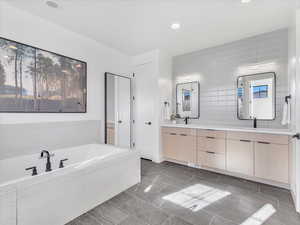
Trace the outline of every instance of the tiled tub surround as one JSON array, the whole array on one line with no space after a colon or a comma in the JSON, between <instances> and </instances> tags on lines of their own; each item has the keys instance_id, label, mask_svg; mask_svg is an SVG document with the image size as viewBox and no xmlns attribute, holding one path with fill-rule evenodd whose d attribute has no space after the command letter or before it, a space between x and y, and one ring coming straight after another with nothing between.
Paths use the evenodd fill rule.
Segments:
<instances>
[{"instance_id":1,"label":"tiled tub surround","mask_svg":"<svg viewBox=\"0 0 300 225\"><path fill-rule=\"evenodd\" d=\"M168 124L162 126L161 130L162 140L162 153L165 160L217 172L268 184L275 185L280 187L289 188L290 180L292 176L290 172L291 166L291 140L292 133L285 129L252 129L232 127L229 128L223 127L188 125L172 125Z\"/></svg>"},{"instance_id":2,"label":"tiled tub surround","mask_svg":"<svg viewBox=\"0 0 300 225\"><path fill-rule=\"evenodd\" d=\"M66 148L93 143L101 143L101 120L83 120L81 121L74 121L52 122L30 123L4 124L0 124L0 160L15 157L40 153L41 149L52 151L52 150Z\"/></svg>"},{"instance_id":3,"label":"tiled tub surround","mask_svg":"<svg viewBox=\"0 0 300 225\"><path fill-rule=\"evenodd\" d=\"M236 85L238 76L265 72L276 72L276 121L259 121L257 126L271 128L282 128L281 121L282 109L285 96L289 94L288 87L288 30L284 29L245 39L220 46L210 48L187 54L174 57L173 62L173 74L174 84L193 81L200 81L200 116L199 120L193 120L193 123L223 124L239 126L251 126L252 121L237 120ZM174 88L173 93L174 100L176 91Z\"/></svg>"},{"instance_id":4,"label":"tiled tub surround","mask_svg":"<svg viewBox=\"0 0 300 225\"><path fill-rule=\"evenodd\" d=\"M184 166L168 162L157 164L146 160L142 160L142 182L129 189L69 223L66 225L247 225L251 224L264 225L300 225L300 215L297 214L293 206L291 195L286 190L227 176Z\"/></svg>"},{"instance_id":5,"label":"tiled tub surround","mask_svg":"<svg viewBox=\"0 0 300 225\"><path fill-rule=\"evenodd\" d=\"M40 159L38 154L17 157L0 161L0 225L61 225L68 222L132 186L140 182L140 160L138 152L106 145L101 145L94 144L62 149L52 152L55 155L51 158L52 166L52 172L45 172L46 159ZM25 171L26 167L37 166L38 176L31 176L31 171ZM68 157L68 161L64 162L65 168L59 168L59 161Z\"/></svg>"}]
</instances>

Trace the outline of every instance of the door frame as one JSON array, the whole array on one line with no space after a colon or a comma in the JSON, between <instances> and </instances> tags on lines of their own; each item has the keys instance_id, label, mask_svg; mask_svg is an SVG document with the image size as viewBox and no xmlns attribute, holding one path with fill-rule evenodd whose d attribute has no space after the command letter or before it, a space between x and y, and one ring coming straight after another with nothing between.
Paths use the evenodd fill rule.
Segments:
<instances>
[{"instance_id":1,"label":"door frame","mask_svg":"<svg viewBox=\"0 0 300 225\"><path fill-rule=\"evenodd\" d=\"M106 145L108 141L107 138L107 99L107 89L108 91L107 83L107 79L108 75L114 76L116 77L120 77L124 78L129 79L130 83L130 136L130 148L132 148L132 144L133 142L132 137L133 121L132 102L133 98L132 87L132 78L130 77L125 76L116 74L109 72L105 72L104 77L104 106L105 104L104 113L104 142Z\"/></svg>"}]
</instances>

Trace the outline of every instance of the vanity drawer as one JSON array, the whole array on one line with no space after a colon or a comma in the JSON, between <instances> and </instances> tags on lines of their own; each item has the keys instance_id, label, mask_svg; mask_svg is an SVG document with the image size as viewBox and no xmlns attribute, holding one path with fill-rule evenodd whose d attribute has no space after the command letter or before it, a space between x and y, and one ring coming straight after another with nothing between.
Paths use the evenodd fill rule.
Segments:
<instances>
[{"instance_id":1,"label":"vanity drawer","mask_svg":"<svg viewBox=\"0 0 300 225\"><path fill-rule=\"evenodd\" d=\"M199 151L198 154L198 164L200 164L202 166L216 169L225 170L226 166L225 165L225 154L221 154L209 152L210 151L205 152Z\"/></svg>"},{"instance_id":2,"label":"vanity drawer","mask_svg":"<svg viewBox=\"0 0 300 225\"><path fill-rule=\"evenodd\" d=\"M187 136L185 135L190 136L196 136L196 129L188 128L179 128L173 127L175 128L171 127L162 127L162 133L174 134L178 135Z\"/></svg>"},{"instance_id":3,"label":"vanity drawer","mask_svg":"<svg viewBox=\"0 0 300 225\"><path fill-rule=\"evenodd\" d=\"M289 136L285 135L279 135L269 134L246 132L228 132L227 135L227 139L234 140L247 140L259 142L264 142L278 144L285 144L287 145L289 141Z\"/></svg>"},{"instance_id":4,"label":"vanity drawer","mask_svg":"<svg viewBox=\"0 0 300 225\"><path fill-rule=\"evenodd\" d=\"M209 136L205 137L197 137L197 147L198 151L209 151L217 153L225 154L225 149L226 143L225 139L219 139L212 137Z\"/></svg>"},{"instance_id":5,"label":"vanity drawer","mask_svg":"<svg viewBox=\"0 0 300 225\"><path fill-rule=\"evenodd\" d=\"M262 134L256 133L256 141L259 142L264 142L276 144L288 145L289 141L289 136L285 135L281 135L267 134Z\"/></svg>"},{"instance_id":6,"label":"vanity drawer","mask_svg":"<svg viewBox=\"0 0 300 225\"><path fill-rule=\"evenodd\" d=\"M225 139L226 137L226 132L224 131L211 130L207 129L197 129L197 136L205 137L214 138Z\"/></svg>"},{"instance_id":7,"label":"vanity drawer","mask_svg":"<svg viewBox=\"0 0 300 225\"><path fill-rule=\"evenodd\" d=\"M256 140L256 136L255 133L247 132L232 131L227 133L227 139L234 140L243 140L254 141Z\"/></svg>"}]
</instances>

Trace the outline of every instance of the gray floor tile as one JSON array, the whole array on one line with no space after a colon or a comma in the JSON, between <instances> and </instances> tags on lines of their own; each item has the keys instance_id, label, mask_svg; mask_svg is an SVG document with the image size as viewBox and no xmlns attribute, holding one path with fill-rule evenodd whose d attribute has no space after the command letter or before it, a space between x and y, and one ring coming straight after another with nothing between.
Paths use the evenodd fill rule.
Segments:
<instances>
[{"instance_id":1,"label":"gray floor tile","mask_svg":"<svg viewBox=\"0 0 300 225\"><path fill-rule=\"evenodd\" d=\"M173 216L171 217L165 221L162 225L192 225L192 224L187 222L180 218Z\"/></svg>"},{"instance_id":2,"label":"gray floor tile","mask_svg":"<svg viewBox=\"0 0 300 225\"><path fill-rule=\"evenodd\" d=\"M235 223L234 222L218 216L215 216L212 220L209 225L237 225L239 224Z\"/></svg>"},{"instance_id":3,"label":"gray floor tile","mask_svg":"<svg viewBox=\"0 0 300 225\"><path fill-rule=\"evenodd\" d=\"M153 225L159 225L163 223L168 217L168 215L162 211L145 201L141 199L134 197L131 198L131 199L123 204L120 205L121 209L137 218L146 222Z\"/></svg>"},{"instance_id":4,"label":"gray floor tile","mask_svg":"<svg viewBox=\"0 0 300 225\"><path fill-rule=\"evenodd\" d=\"M133 216L128 217L126 220L123 221L119 224L117 225L150 225L152 224L148 224L148 223Z\"/></svg>"},{"instance_id":5,"label":"gray floor tile","mask_svg":"<svg viewBox=\"0 0 300 225\"><path fill-rule=\"evenodd\" d=\"M276 198L280 201L278 202L281 203L293 205L293 200L291 195L289 191L284 189L279 188L267 185L260 184L260 192L266 195L268 195Z\"/></svg>"},{"instance_id":6,"label":"gray floor tile","mask_svg":"<svg viewBox=\"0 0 300 225\"><path fill-rule=\"evenodd\" d=\"M167 213L173 216L175 216L184 220L189 223L193 224L194 225L209 225L209 224L213 217L213 214L211 214L202 210L196 211L191 210L190 208L186 208L182 206L169 202L165 202L161 207L162 210Z\"/></svg>"},{"instance_id":7,"label":"gray floor tile","mask_svg":"<svg viewBox=\"0 0 300 225\"><path fill-rule=\"evenodd\" d=\"M87 213L83 215L78 218L78 219L82 225L113 225L113 224L101 218L96 218L88 213Z\"/></svg>"},{"instance_id":8,"label":"gray floor tile","mask_svg":"<svg viewBox=\"0 0 300 225\"><path fill-rule=\"evenodd\" d=\"M117 208L110 202L105 202L107 203L102 204L99 206L90 211L89 214L90 214L97 218L101 219L103 218L108 221L114 224L118 224L120 223L129 217L129 215L123 212Z\"/></svg>"}]
</instances>

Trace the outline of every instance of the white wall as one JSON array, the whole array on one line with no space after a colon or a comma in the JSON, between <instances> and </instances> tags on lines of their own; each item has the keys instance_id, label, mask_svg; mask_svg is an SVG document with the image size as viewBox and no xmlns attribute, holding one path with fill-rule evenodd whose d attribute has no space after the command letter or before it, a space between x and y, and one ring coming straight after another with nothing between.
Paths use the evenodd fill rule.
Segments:
<instances>
[{"instance_id":1,"label":"white wall","mask_svg":"<svg viewBox=\"0 0 300 225\"><path fill-rule=\"evenodd\" d=\"M78 59L82 60L87 62L88 90L87 114L0 114L0 124L9 123L24 123L57 121L90 120L104 120L104 72L110 72L118 74L128 75L130 71L130 57L81 35L70 31L36 16L12 7L2 1L0 4L0 36L47 50Z\"/></svg>"},{"instance_id":2,"label":"white wall","mask_svg":"<svg viewBox=\"0 0 300 225\"><path fill-rule=\"evenodd\" d=\"M300 3L296 12L296 64L296 83L295 81L296 87L296 107L295 105L296 114L295 123L297 132L300 132L300 87L300 40L300 7ZM296 163L295 164L295 174L296 180L295 189L297 201L297 205L296 206L299 213L300 211L300 142L298 139L296 142L296 147L294 157Z\"/></svg>"},{"instance_id":3,"label":"white wall","mask_svg":"<svg viewBox=\"0 0 300 225\"><path fill-rule=\"evenodd\" d=\"M288 35L289 41L288 51L289 51L288 67L289 87L289 91L292 97L290 101L291 105L291 123L290 127L292 131L296 133L296 97L297 99L296 92L296 38L296 12L295 10L291 24ZM296 170L297 156L296 139L292 139L292 149L290 149L290 171L291 189L292 195L295 201L296 199Z\"/></svg>"}]
</instances>

